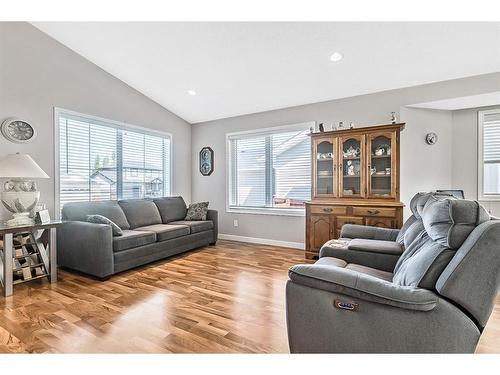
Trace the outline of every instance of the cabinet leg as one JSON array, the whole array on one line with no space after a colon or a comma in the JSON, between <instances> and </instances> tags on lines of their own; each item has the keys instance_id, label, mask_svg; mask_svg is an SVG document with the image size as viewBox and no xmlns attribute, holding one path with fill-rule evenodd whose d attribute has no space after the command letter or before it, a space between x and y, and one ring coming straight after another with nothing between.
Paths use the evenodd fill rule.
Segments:
<instances>
[{"instance_id":1,"label":"cabinet leg","mask_svg":"<svg viewBox=\"0 0 500 375\"><path fill-rule=\"evenodd\" d=\"M315 253L307 252L306 250L305 255L305 259L312 260L317 259L319 258L319 254Z\"/></svg>"}]
</instances>

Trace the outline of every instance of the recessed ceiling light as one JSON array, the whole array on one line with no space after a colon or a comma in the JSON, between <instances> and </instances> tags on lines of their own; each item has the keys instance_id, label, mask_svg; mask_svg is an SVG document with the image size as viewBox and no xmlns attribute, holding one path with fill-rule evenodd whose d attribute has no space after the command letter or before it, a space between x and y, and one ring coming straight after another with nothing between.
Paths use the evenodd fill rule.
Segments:
<instances>
[{"instance_id":1,"label":"recessed ceiling light","mask_svg":"<svg viewBox=\"0 0 500 375\"><path fill-rule=\"evenodd\" d=\"M330 56L330 60L333 62L337 62L341 60L342 60L343 56L343 54L339 52L335 52Z\"/></svg>"},{"instance_id":2,"label":"recessed ceiling light","mask_svg":"<svg viewBox=\"0 0 500 375\"><path fill-rule=\"evenodd\" d=\"M198 95L197 94L197 92L193 90L188 90L187 93L192 96Z\"/></svg>"}]
</instances>

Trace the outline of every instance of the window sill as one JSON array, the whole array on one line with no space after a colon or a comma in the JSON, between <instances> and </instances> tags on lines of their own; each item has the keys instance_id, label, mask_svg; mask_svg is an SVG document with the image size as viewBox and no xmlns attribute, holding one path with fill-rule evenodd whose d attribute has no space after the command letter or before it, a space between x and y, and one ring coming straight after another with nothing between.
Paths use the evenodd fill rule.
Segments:
<instances>
[{"instance_id":1,"label":"window sill","mask_svg":"<svg viewBox=\"0 0 500 375\"><path fill-rule=\"evenodd\" d=\"M286 216L305 217L305 209L289 209L267 208L252 208L244 207L246 208L240 207L230 207L226 209L226 213L246 214L265 215L282 216Z\"/></svg>"},{"instance_id":2,"label":"window sill","mask_svg":"<svg viewBox=\"0 0 500 375\"><path fill-rule=\"evenodd\" d=\"M487 196L485 197L481 197L477 199L480 202L500 202L500 197L497 197Z\"/></svg>"}]
</instances>

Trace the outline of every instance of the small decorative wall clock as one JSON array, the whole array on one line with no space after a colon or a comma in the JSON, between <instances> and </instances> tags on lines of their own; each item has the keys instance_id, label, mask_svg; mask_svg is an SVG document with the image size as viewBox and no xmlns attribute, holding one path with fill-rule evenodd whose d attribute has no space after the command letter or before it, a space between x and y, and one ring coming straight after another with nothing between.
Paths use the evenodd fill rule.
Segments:
<instances>
[{"instance_id":1,"label":"small decorative wall clock","mask_svg":"<svg viewBox=\"0 0 500 375\"><path fill-rule=\"evenodd\" d=\"M427 144L431 145L435 145L433 144L437 143L438 137L436 133L432 132L431 132L427 134L426 135L425 139Z\"/></svg>"},{"instance_id":2,"label":"small decorative wall clock","mask_svg":"<svg viewBox=\"0 0 500 375\"><path fill-rule=\"evenodd\" d=\"M199 165L200 173L204 176L210 176L214 170L214 151L209 147L203 147L200 152L199 155Z\"/></svg>"},{"instance_id":3,"label":"small decorative wall clock","mask_svg":"<svg viewBox=\"0 0 500 375\"><path fill-rule=\"evenodd\" d=\"M26 143L32 141L36 135L36 131L34 127L27 122L23 120L16 118L9 118L2 122L1 128L1 132L3 136L7 139L12 142L19 143Z\"/></svg>"}]
</instances>

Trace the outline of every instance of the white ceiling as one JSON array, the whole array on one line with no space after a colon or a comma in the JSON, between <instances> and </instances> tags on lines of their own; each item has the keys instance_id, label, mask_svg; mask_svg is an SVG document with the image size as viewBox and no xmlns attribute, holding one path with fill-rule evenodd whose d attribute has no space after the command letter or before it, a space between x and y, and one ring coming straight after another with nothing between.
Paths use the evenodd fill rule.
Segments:
<instances>
[{"instance_id":1,"label":"white ceiling","mask_svg":"<svg viewBox=\"0 0 500 375\"><path fill-rule=\"evenodd\" d=\"M486 73L500 71L500 23L236 23L156 23L124 22L86 23L64 22L60 23L34 22L35 26L184 119L192 123L304 104ZM335 64L328 59L334 51L341 51L345 58ZM186 90L195 90L199 95L189 96Z\"/></svg>"}]
</instances>

